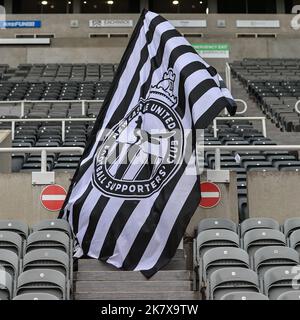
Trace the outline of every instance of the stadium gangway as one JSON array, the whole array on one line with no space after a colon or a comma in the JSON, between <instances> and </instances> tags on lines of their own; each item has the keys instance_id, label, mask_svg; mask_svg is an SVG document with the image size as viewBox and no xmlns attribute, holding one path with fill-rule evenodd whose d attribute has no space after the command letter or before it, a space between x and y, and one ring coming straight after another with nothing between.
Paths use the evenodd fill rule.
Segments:
<instances>
[{"instance_id":1,"label":"stadium gangway","mask_svg":"<svg viewBox=\"0 0 300 320\"><path fill-rule=\"evenodd\" d=\"M216 117L213 121L213 127L214 137L217 138L217 130L218 132L217 126L217 122L221 120L246 120L257 121L261 121L262 123L262 133L264 137L267 137L266 122L266 118L264 117Z\"/></svg>"},{"instance_id":2,"label":"stadium gangway","mask_svg":"<svg viewBox=\"0 0 300 320\"><path fill-rule=\"evenodd\" d=\"M215 170L221 170L221 151L284 151L282 150L289 151L300 151L300 145L233 145L211 146L199 146L198 144L198 151L201 147L200 153L202 151L211 151L209 150L215 151Z\"/></svg>"},{"instance_id":3,"label":"stadium gangway","mask_svg":"<svg viewBox=\"0 0 300 320\"><path fill-rule=\"evenodd\" d=\"M300 104L300 100L298 100L295 105L295 110L299 115L300 113L300 111L298 107Z\"/></svg>"},{"instance_id":4,"label":"stadium gangway","mask_svg":"<svg viewBox=\"0 0 300 320\"><path fill-rule=\"evenodd\" d=\"M65 134L66 122L85 122L83 121L90 122L95 122L97 118L90 118L84 117L86 118L39 118L27 119L29 118L23 119L0 119L0 123L8 122L9 124L11 121L12 140L14 140L15 136L15 125L16 123L25 122L31 122L29 123L36 122L61 122L62 130L62 142L65 142Z\"/></svg>"},{"instance_id":5,"label":"stadium gangway","mask_svg":"<svg viewBox=\"0 0 300 320\"><path fill-rule=\"evenodd\" d=\"M41 154L41 171L39 171L43 173L47 172L47 154L48 152L52 153L69 152L73 152L82 155L84 151L84 148L78 147L32 147L26 148L22 147L24 148L0 148L0 153L9 153L13 154L22 153Z\"/></svg>"},{"instance_id":6,"label":"stadium gangway","mask_svg":"<svg viewBox=\"0 0 300 320\"><path fill-rule=\"evenodd\" d=\"M103 103L104 100L17 100L15 101L0 101L0 107L5 104L8 105L15 104L19 104L20 106L20 117L24 117L25 111L25 104L28 103L37 103L41 104L46 103L72 103L81 103L82 115L83 116L87 115L86 114L86 104L89 103L95 103L100 102L98 103Z\"/></svg>"}]
</instances>

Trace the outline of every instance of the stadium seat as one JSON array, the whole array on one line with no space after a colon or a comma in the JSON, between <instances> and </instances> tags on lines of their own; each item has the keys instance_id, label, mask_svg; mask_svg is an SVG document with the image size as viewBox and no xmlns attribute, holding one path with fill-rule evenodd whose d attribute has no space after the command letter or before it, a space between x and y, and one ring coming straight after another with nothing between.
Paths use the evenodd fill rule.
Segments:
<instances>
[{"instance_id":1,"label":"stadium seat","mask_svg":"<svg viewBox=\"0 0 300 320\"><path fill-rule=\"evenodd\" d=\"M58 300L60 299L56 296L52 294L45 293L41 293L37 292L38 293L27 293L18 295L13 298L13 300L48 300Z\"/></svg>"},{"instance_id":2,"label":"stadium seat","mask_svg":"<svg viewBox=\"0 0 300 320\"><path fill-rule=\"evenodd\" d=\"M243 243L243 247L248 253L252 262L255 252L259 249L263 247L270 246L285 246L286 244L286 240L284 234L277 230L271 229L255 229L248 231L244 236Z\"/></svg>"},{"instance_id":3,"label":"stadium seat","mask_svg":"<svg viewBox=\"0 0 300 320\"><path fill-rule=\"evenodd\" d=\"M290 290L292 291L288 291L281 294L277 297L277 300L300 300L300 290Z\"/></svg>"},{"instance_id":4,"label":"stadium seat","mask_svg":"<svg viewBox=\"0 0 300 320\"><path fill-rule=\"evenodd\" d=\"M52 230L57 231L61 231L65 233L70 237L72 237L72 233L70 225L66 220L58 219L55 219L51 220L43 220L41 221L37 224L32 227L32 231L34 232L39 231Z\"/></svg>"},{"instance_id":5,"label":"stadium seat","mask_svg":"<svg viewBox=\"0 0 300 320\"><path fill-rule=\"evenodd\" d=\"M29 293L45 293L52 294L62 300L69 299L69 288L67 284L66 277L60 272L55 270L45 269L33 269L21 273L18 279L18 283L16 293L16 295L24 294Z\"/></svg>"},{"instance_id":6,"label":"stadium seat","mask_svg":"<svg viewBox=\"0 0 300 320\"><path fill-rule=\"evenodd\" d=\"M278 246L267 246L269 247L264 247L257 250L254 255L253 259L253 263L254 271L256 271L261 279L263 279L264 273L268 270L273 267L280 266L294 266L299 264L299 256L298 252L291 248Z\"/></svg>"},{"instance_id":7,"label":"stadium seat","mask_svg":"<svg viewBox=\"0 0 300 320\"><path fill-rule=\"evenodd\" d=\"M21 256L23 252L23 246L22 239L20 235L14 232L8 231L0 231L0 249L5 249L11 251L21 257Z\"/></svg>"},{"instance_id":8,"label":"stadium seat","mask_svg":"<svg viewBox=\"0 0 300 320\"><path fill-rule=\"evenodd\" d=\"M24 240L28 237L29 231L28 224L27 226L24 222L15 220L0 220L0 231L10 231L18 233L23 239Z\"/></svg>"},{"instance_id":9,"label":"stadium seat","mask_svg":"<svg viewBox=\"0 0 300 320\"><path fill-rule=\"evenodd\" d=\"M258 276L254 271L249 269L236 267L237 268L225 268L214 271L210 276L209 281L209 292L208 290L210 300L220 300L225 294L230 293L243 291L248 292L260 292L259 285Z\"/></svg>"},{"instance_id":10,"label":"stadium seat","mask_svg":"<svg viewBox=\"0 0 300 320\"><path fill-rule=\"evenodd\" d=\"M283 227L283 231L286 237L289 238L292 232L296 230L300 229L300 218L296 217L294 218L289 218L284 221Z\"/></svg>"},{"instance_id":11,"label":"stadium seat","mask_svg":"<svg viewBox=\"0 0 300 320\"><path fill-rule=\"evenodd\" d=\"M0 300L11 300L11 299L13 295L13 282L12 278L10 274L4 270L0 268Z\"/></svg>"},{"instance_id":12,"label":"stadium seat","mask_svg":"<svg viewBox=\"0 0 300 320\"><path fill-rule=\"evenodd\" d=\"M275 267L270 269L265 272L263 284L264 284L264 293L268 296L270 300L275 300L282 294L288 291L292 290L294 285L299 286L299 280L295 276L299 273L300 267L299 265L297 266L285 266Z\"/></svg>"},{"instance_id":13,"label":"stadium seat","mask_svg":"<svg viewBox=\"0 0 300 320\"><path fill-rule=\"evenodd\" d=\"M198 234L203 231L205 230L214 229L224 229L229 230L235 232L237 232L237 228L236 224L232 221L228 219L222 218L207 218L202 220L201 220L199 224L198 225Z\"/></svg>"},{"instance_id":14,"label":"stadium seat","mask_svg":"<svg viewBox=\"0 0 300 320\"><path fill-rule=\"evenodd\" d=\"M210 276L212 272L218 269L222 268L241 267L245 268L249 268L250 264L249 263L249 257L246 251L239 248L229 247L221 247L217 248L214 248L207 251L203 254L202 261L202 278L205 283Z\"/></svg>"},{"instance_id":15,"label":"stadium seat","mask_svg":"<svg viewBox=\"0 0 300 320\"><path fill-rule=\"evenodd\" d=\"M242 239L246 233L251 230L256 229L269 229L280 230L280 226L278 222L276 220L269 218L249 218L245 220L240 224L240 232Z\"/></svg>"},{"instance_id":16,"label":"stadium seat","mask_svg":"<svg viewBox=\"0 0 300 320\"><path fill-rule=\"evenodd\" d=\"M300 229L293 231L289 238L289 246L294 249L300 254Z\"/></svg>"},{"instance_id":17,"label":"stadium seat","mask_svg":"<svg viewBox=\"0 0 300 320\"><path fill-rule=\"evenodd\" d=\"M228 293L222 296L220 300L269 300L268 297L260 293L256 292L253 292L242 291L238 292Z\"/></svg>"},{"instance_id":18,"label":"stadium seat","mask_svg":"<svg viewBox=\"0 0 300 320\"><path fill-rule=\"evenodd\" d=\"M12 279L16 279L19 273L19 260L20 262L18 255L10 250L2 249L0 249L0 267L4 268L5 270L6 271L11 275Z\"/></svg>"}]
</instances>

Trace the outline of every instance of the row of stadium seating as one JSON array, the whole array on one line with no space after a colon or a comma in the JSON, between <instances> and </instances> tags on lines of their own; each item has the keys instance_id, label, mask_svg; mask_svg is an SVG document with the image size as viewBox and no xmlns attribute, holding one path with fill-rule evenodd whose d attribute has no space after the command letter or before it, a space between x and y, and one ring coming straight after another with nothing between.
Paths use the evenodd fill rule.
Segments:
<instances>
[{"instance_id":1,"label":"row of stadium seating","mask_svg":"<svg viewBox=\"0 0 300 320\"><path fill-rule=\"evenodd\" d=\"M248 91L249 95L257 102L264 114L282 130L290 132L293 131L300 132L300 115L296 112L295 107L296 102L300 99L300 59L246 59L242 61L236 61L231 64L231 68L233 76L240 80Z\"/></svg>"},{"instance_id":2,"label":"row of stadium seating","mask_svg":"<svg viewBox=\"0 0 300 320\"><path fill-rule=\"evenodd\" d=\"M105 64L99 64L96 63L92 64L22 64L15 68L11 68L7 65L0 65L0 81L19 82L27 82L31 83L38 82L66 82L70 81L79 82L98 82L99 80L106 81L111 81L118 66L118 64L113 64L109 63Z\"/></svg>"},{"instance_id":3,"label":"row of stadium seating","mask_svg":"<svg viewBox=\"0 0 300 320\"><path fill-rule=\"evenodd\" d=\"M69 224L64 220L45 220L38 223L31 229L23 222L11 220L0 220L0 300L31 300L35 299L48 300L66 300L70 299L73 285L73 239L71 230Z\"/></svg>"},{"instance_id":4,"label":"row of stadium seating","mask_svg":"<svg viewBox=\"0 0 300 320\"><path fill-rule=\"evenodd\" d=\"M300 293L296 275L300 269L300 217L286 219L281 227L276 220L269 218L251 218L245 220L238 226L232 220L217 218L208 218L201 221L198 226L197 235L194 241L194 268L198 275L199 289L202 293L204 298L216 300L239 300L243 299L258 300L272 299L270 300L300 299Z\"/></svg>"}]
</instances>

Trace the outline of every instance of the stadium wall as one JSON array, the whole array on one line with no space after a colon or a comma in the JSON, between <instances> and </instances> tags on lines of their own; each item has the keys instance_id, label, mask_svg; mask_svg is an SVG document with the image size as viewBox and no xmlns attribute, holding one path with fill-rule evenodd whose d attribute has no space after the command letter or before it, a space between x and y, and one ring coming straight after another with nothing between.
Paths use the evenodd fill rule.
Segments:
<instances>
[{"instance_id":1,"label":"stadium wall","mask_svg":"<svg viewBox=\"0 0 300 320\"><path fill-rule=\"evenodd\" d=\"M89 21L103 19L132 19L135 23L139 16L135 14L114 15L96 14L53 14L51 15L8 15L6 20L42 20L42 27L34 29L10 29L0 30L0 38L14 38L18 35L53 35L50 46L34 45L0 45L1 62L14 66L24 63L114 63L119 61L130 38L123 37L132 33L133 28L104 28L89 28ZM230 45L229 59L205 59L219 69L224 67L224 62L248 57L257 58L298 58L300 43L299 31L292 29L290 23L294 15L286 14L267 15L261 14L257 15L253 14L212 14L208 15L188 14L164 14L166 18L173 20L207 20L207 27L199 28L178 28L187 38L192 43L225 43ZM281 28L236 28L236 20L278 20ZM90 33L115 36L110 38L89 38ZM217 27L221 20L225 23L226 27ZM70 27L73 22L78 21L78 27ZM247 38L237 38L237 34L243 34Z\"/></svg>"}]
</instances>

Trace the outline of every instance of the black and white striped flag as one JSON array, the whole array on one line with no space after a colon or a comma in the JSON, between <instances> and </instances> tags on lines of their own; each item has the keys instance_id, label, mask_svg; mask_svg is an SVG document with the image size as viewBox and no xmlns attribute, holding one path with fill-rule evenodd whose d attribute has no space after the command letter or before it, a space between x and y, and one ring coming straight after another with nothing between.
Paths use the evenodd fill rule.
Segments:
<instances>
[{"instance_id":1,"label":"black and white striped flag","mask_svg":"<svg viewBox=\"0 0 300 320\"><path fill-rule=\"evenodd\" d=\"M236 107L229 91L221 84L221 80L215 69L202 60L185 38L166 20L153 12L144 10L136 26L127 48L122 58L111 87L98 117L71 185L60 217L68 220L77 239L78 245L75 257L87 256L101 260L125 270L141 270L145 276L149 277L168 263L174 255L189 222L199 203L200 196L199 181L196 168L195 145L195 130L205 128L226 106L230 114L234 114Z\"/></svg>"}]
</instances>

